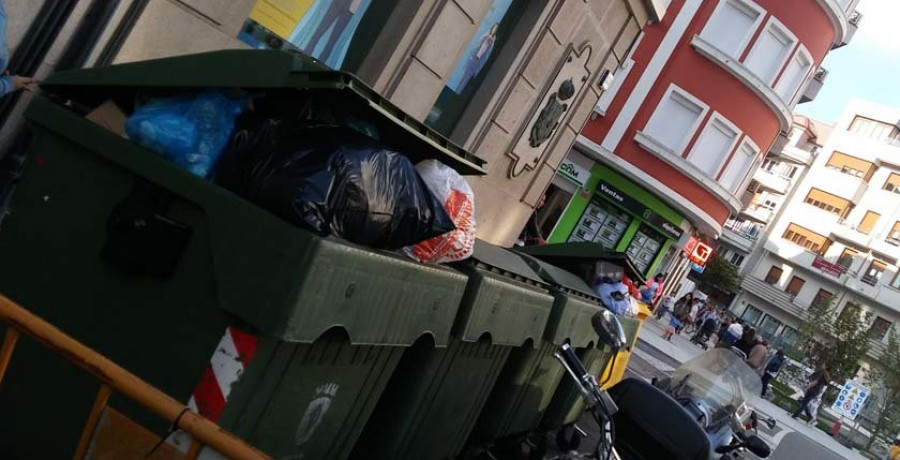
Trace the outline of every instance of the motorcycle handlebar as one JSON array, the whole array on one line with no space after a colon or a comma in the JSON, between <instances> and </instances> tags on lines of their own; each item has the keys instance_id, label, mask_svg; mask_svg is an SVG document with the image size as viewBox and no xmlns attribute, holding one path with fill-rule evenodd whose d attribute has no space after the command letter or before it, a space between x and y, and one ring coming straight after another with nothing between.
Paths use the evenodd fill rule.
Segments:
<instances>
[{"instance_id":1,"label":"motorcycle handlebar","mask_svg":"<svg viewBox=\"0 0 900 460\"><path fill-rule=\"evenodd\" d=\"M562 356L568 365L580 380L584 381L585 377L590 377L587 371L580 360L574 352L569 344L566 343L561 346Z\"/></svg>"}]
</instances>

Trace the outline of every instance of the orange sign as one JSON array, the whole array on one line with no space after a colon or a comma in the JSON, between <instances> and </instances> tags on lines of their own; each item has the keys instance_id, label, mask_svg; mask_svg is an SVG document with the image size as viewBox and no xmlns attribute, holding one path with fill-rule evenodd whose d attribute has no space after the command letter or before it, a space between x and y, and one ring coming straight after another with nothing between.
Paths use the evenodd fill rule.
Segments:
<instances>
[{"instance_id":1,"label":"orange sign","mask_svg":"<svg viewBox=\"0 0 900 460\"><path fill-rule=\"evenodd\" d=\"M705 266L707 262L711 256L713 252L713 248L706 244L701 241L697 241L697 242L689 256L689 259L695 264L699 266Z\"/></svg>"}]
</instances>

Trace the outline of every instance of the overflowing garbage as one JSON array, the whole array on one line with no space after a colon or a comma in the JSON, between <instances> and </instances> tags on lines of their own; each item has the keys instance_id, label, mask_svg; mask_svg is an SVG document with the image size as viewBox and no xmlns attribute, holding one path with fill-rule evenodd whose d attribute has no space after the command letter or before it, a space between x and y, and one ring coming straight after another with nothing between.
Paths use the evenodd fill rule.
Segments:
<instances>
[{"instance_id":1,"label":"overflowing garbage","mask_svg":"<svg viewBox=\"0 0 900 460\"><path fill-rule=\"evenodd\" d=\"M137 109L125 121L124 132L133 141L197 176L211 179L293 224L321 235L330 235L355 243L381 249L402 250L411 258L424 263L444 263L462 260L472 255L475 237L474 194L465 179L451 168L435 160L423 160L417 167L403 153L380 142L375 127L332 107L304 105L301 98L281 99L263 94L255 97L232 97L220 91L206 91L197 94L154 99Z\"/></svg>"},{"instance_id":2,"label":"overflowing garbage","mask_svg":"<svg viewBox=\"0 0 900 460\"><path fill-rule=\"evenodd\" d=\"M221 92L215 91L208 91L196 95L158 99L139 108L126 120L125 131L134 142L162 156L182 168L200 177L207 177L228 143L237 118L244 110L246 103L245 98L230 98Z\"/></svg>"}]
</instances>

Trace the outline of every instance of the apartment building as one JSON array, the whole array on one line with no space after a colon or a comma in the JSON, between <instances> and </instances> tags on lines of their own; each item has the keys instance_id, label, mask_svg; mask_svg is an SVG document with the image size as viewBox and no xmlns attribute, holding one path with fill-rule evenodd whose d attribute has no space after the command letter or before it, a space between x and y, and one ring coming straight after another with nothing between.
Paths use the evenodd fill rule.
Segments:
<instances>
[{"instance_id":1,"label":"apartment building","mask_svg":"<svg viewBox=\"0 0 900 460\"><path fill-rule=\"evenodd\" d=\"M762 244L758 261L746 268L740 292L732 305L733 312L748 322L756 325L763 335L789 347L796 342L798 327L806 311L830 299L840 312L867 313L871 343L869 357L877 357L884 349L887 333L900 319L900 279L898 265L900 257L900 114L900 108L890 108L863 101L853 101L847 108L808 172L771 226L771 231Z\"/></svg>"},{"instance_id":2,"label":"apartment building","mask_svg":"<svg viewBox=\"0 0 900 460\"><path fill-rule=\"evenodd\" d=\"M717 241L717 252L738 269L739 274L743 275L746 268L754 266L761 251L757 250L768 235L770 226L782 213L785 203L790 199L828 139L832 130L832 126L800 115L794 115L792 128L782 144L778 142L768 153L758 170L756 170L742 198L742 203L747 203L738 213L727 220L721 236Z\"/></svg>"},{"instance_id":3,"label":"apartment building","mask_svg":"<svg viewBox=\"0 0 900 460\"><path fill-rule=\"evenodd\" d=\"M646 26L617 69L609 89L600 99L589 121L548 189L546 210L550 242L587 241L628 253L646 277L663 271L670 274L667 290L676 289L691 268L683 249L698 238L710 242L720 236L727 221L743 209L742 195L774 142L792 131L794 105L812 97L824 78L819 66L829 52L849 42L860 20L855 8L859 0L671 0L664 19Z\"/></svg>"}]
</instances>

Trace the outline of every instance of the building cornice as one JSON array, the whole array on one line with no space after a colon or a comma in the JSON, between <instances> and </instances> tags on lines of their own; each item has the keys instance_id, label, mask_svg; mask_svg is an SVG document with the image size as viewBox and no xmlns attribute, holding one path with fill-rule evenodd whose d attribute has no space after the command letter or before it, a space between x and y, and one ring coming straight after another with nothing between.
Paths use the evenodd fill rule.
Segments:
<instances>
[{"instance_id":1,"label":"building cornice","mask_svg":"<svg viewBox=\"0 0 900 460\"><path fill-rule=\"evenodd\" d=\"M580 134L576 139L575 147L587 156L610 167L614 170L624 175L639 185L648 189L655 195L682 214L702 233L717 237L722 234L722 225L705 211L677 192L646 172L598 144Z\"/></svg>"},{"instance_id":2,"label":"building cornice","mask_svg":"<svg viewBox=\"0 0 900 460\"><path fill-rule=\"evenodd\" d=\"M640 131L635 135L635 140L642 148L658 157L706 190L727 206L732 214L737 213L742 207L739 199L730 193L716 181L708 176L698 168L683 158L679 156L647 134Z\"/></svg>"},{"instance_id":3,"label":"building cornice","mask_svg":"<svg viewBox=\"0 0 900 460\"><path fill-rule=\"evenodd\" d=\"M833 45L840 45L843 41L849 29L849 19L846 13L841 8L839 4L836 0L817 0L820 5L826 13L835 30L835 35Z\"/></svg>"},{"instance_id":4,"label":"building cornice","mask_svg":"<svg viewBox=\"0 0 900 460\"><path fill-rule=\"evenodd\" d=\"M778 120L782 132L788 132L791 128L793 117L793 112L786 102L771 88L761 80L740 62L720 50L698 35L695 35L691 42L692 47L704 56L734 76L761 98L773 112Z\"/></svg>"}]
</instances>

